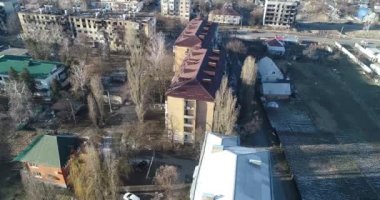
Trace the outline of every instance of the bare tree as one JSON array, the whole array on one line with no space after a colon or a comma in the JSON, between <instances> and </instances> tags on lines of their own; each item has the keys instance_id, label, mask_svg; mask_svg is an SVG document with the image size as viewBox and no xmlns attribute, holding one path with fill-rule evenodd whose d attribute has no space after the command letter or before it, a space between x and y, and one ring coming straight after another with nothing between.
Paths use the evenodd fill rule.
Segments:
<instances>
[{"instance_id":1,"label":"bare tree","mask_svg":"<svg viewBox=\"0 0 380 200\"><path fill-rule=\"evenodd\" d=\"M100 200L114 200L118 199L117 193L118 185L118 162L114 156L111 160L102 160L98 152L95 147L91 143L85 147L85 152L76 157L72 158L70 162L68 181L72 186L74 190L74 193L78 200L91 200L95 199Z\"/></svg>"},{"instance_id":2,"label":"bare tree","mask_svg":"<svg viewBox=\"0 0 380 200\"><path fill-rule=\"evenodd\" d=\"M147 48L148 56L148 60L150 63L154 80L155 90L159 96L159 103L162 103L164 98L165 93L170 84L170 81L173 75L171 68L173 64L173 56L169 54L169 53L166 49L165 42L165 38L162 33L158 33L153 36L149 41Z\"/></svg>"},{"instance_id":3,"label":"bare tree","mask_svg":"<svg viewBox=\"0 0 380 200\"><path fill-rule=\"evenodd\" d=\"M213 126L213 131L223 134L230 135L230 134L234 134L234 127L237 120L239 113L239 109L235 107L237 106L236 103L237 100L233 93L232 89L228 86L228 80L227 76L224 76L221 83L220 87L216 94L215 103L214 113Z\"/></svg>"},{"instance_id":4,"label":"bare tree","mask_svg":"<svg viewBox=\"0 0 380 200\"><path fill-rule=\"evenodd\" d=\"M70 82L72 86L72 91L77 95L81 97L84 97L87 91L87 85L89 80L90 74L90 66L85 64L84 62L80 62L79 64L71 66L70 72L71 70Z\"/></svg>"},{"instance_id":5,"label":"bare tree","mask_svg":"<svg viewBox=\"0 0 380 200\"><path fill-rule=\"evenodd\" d=\"M256 69L255 60L256 59L251 56L247 56L245 60L242 68L241 77L241 85L239 93L239 99L241 107L245 112L243 113L248 115L246 116L251 116L248 114L253 113L252 105L254 98L255 89L256 73Z\"/></svg>"},{"instance_id":6,"label":"bare tree","mask_svg":"<svg viewBox=\"0 0 380 200\"><path fill-rule=\"evenodd\" d=\"M132 46L130 50L130 57L127 62L126 68L127 72L127 76L130 89L131 98L135 105L135 110L137 114L139 122L144 122L144 117L147 110L147 106L149 95L152 77L151 76L151 70L150 65L145 56L146 56L145 49L139 45L135 46Z\"/></svg>"},{"instance_id":7,"label":"bare tree","mask_svg":"<svg viewBox=\"0 0 380 200\"><path fill-rule=\"evenodd\" d=\"M88 93L87 99L88 111L89 117L93 124L93 125L97 126L99 121L98 120L98 113L99 113L97 104L95 99L92 93L90 93L89 95Z\"/></svg>"},{"instance_id":8,"label":"bare tree","mask_svg":"<svg viewBox=\"0 0 380 200\"><path fill-rule=\"evenodd\" d=\"M41 29L37 26L32 24L24 25L23 31L22 38L26 44L27 48L34 58L41 59L47 59L53 56L57 56L58 54L59 48L58 48L62 41L67 36L61 25L55 24L50 24Z\"/></svg>"},{"instance_id":9,"label":"bare tree","mask_svg":"<svg viewBox=\"0 0 380 200\"><path fill-rule=\"evenodd\" d=\"M173 186L178 183L178 181L179 175L176 167L174 166L164 165L166 166L162 166L158 169L156 171L154 179L154 183L157 185L159 185L165 190L166 198L166 199L170 200L172 199L174 200L173 193Z\"/></svg>"},{"instance_id":10,"label":"bare tree","mask_svg":"<svg viewBox=\"0 0 380 200\"><path fill-rule=\"evenodd\" d=\"M226 46L226 50L227 49L232 52L238 54L245 54L247 50L247 49L244 44L244 43L237 39L232 39L234 40L229 41Z\"/></svg>"},{"instance_id":11,"label":"bare tree","mask_svg":"<svg viewBox=\"0 0 380 200\"><path fill-rule=\"evenodd\" d=\"M32 107L33 109L32 102L32 94L29 89L27 85L23 82L21 82L14 80L10 80L6 85L5 89L9 98L9 113L11 117L16 124L19 124L23 122L28 121L33 114Z\"/></svg>"},{"instance_id":12,"label":"bare tree","mask_svg":"<svg viewBox=\"0 0 380 200\"><path fill-rule=\"evenodd\" d=\"M103 103L103 99L104 89L102 84L100 75L96 74L97 75L93 75L90 81L90 86L91 92L96 102L97 109L99 112L100 122L104 122L105 112Z\"/></svg>"}]
</instances>

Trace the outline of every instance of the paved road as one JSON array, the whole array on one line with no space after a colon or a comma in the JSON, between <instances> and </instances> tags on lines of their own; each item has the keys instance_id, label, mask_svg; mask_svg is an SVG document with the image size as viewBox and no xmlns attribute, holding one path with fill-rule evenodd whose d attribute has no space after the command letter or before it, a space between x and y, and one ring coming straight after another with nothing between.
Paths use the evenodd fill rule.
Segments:
<instances>
[{"instance_id":1,"label":"paved road","mask_svg":"<svg viewBox=\"0 0 380 200\"><path fill-rule=\"evenodd\" d=\"M352 38L348 38L344 36L340 38L338 37L332 38L334 37L329 37L321 35L320 36L314 35L308 35L296 32L273 32L265 30L261 31L249 30L238 30L234 32L231 35L231 31L223 30L221 30L222 34L225 33L223 34L229 33L230 38L231 37L235 37L241 39L247 40L251 40L259 38L272 38L276 36L277 35L297 35L300 41L313 41L332 44L336 41L340 42L341 44L350 45L354 45L354 43L360 43L360 41L364 40L370 43L377 44L375 45L380 45L380 40L378 39L374 39Z\"/></svg>"}]
</instances>

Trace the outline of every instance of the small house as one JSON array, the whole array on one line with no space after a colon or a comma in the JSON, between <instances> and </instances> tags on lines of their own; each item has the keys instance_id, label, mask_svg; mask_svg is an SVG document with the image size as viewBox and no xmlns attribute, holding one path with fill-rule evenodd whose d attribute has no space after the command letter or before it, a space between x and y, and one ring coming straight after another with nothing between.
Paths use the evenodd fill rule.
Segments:
<instances>
[{"instance_id":1,"label":"small house","mask_svg":"<svg viewBox=\"0 0 380 200\"><path fill-rule=\"evenodd\" d=\"M267 48L268 53L272 54L273 55L277 55L281 56L285 54L285 47L284 42L281 41L277 39L270 39L272 40L267 40L266 39L265 44Z\"/></svg>"},{"instance_id":2,"label":"small house","mask_svg":"<svg viewBox=\"0 0 380 200\"><path fill-rule=\"evenodd\" d=\"M18 161L23 163L24 169L22 172L26 173L39 180L45 183L51 184L65 188L67 187L67 182L68 168L70 163L70 159L71 155L76 153L80 149L81 141L82 140L77 137L69 135L40 135L35 138L24 150L20 152L18 156L13 161Z\"/></svg>"}]
</instances>

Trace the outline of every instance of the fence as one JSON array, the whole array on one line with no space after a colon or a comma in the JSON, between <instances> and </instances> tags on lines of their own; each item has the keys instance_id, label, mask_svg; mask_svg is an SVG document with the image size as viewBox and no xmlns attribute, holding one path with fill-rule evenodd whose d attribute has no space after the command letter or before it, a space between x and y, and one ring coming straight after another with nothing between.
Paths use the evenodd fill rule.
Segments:
<instances>
[{"instance_id":1,"label":"fence","mask_svg":"<svg viewBox=\"0 0 380 200\"><path fill-rule=\"evenodd\" d=\"M371 68L366 65L362 62L355 56L339 43L337 42L335 42L335 44L338 48L341 51L348 56L351 60L357 64L367 73L372 73L372 72Z\"/></svg>"}]
</instances>

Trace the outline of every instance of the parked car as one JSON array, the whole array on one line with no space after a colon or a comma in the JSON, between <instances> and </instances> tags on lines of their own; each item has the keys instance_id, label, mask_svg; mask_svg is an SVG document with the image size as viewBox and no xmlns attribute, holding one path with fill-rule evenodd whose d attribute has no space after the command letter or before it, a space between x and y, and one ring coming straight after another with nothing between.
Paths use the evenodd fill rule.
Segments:
<instances>
[{"instance_id":1,"label":"parked car","mask_svg":"<svg viewBox=\"0 0 380 200\"><path fill-rule=\"evenodd\" d=\"M123 200L140 200L140 198L134 194L128 192L123 195Z\"/></svg>"}]
</instances>

